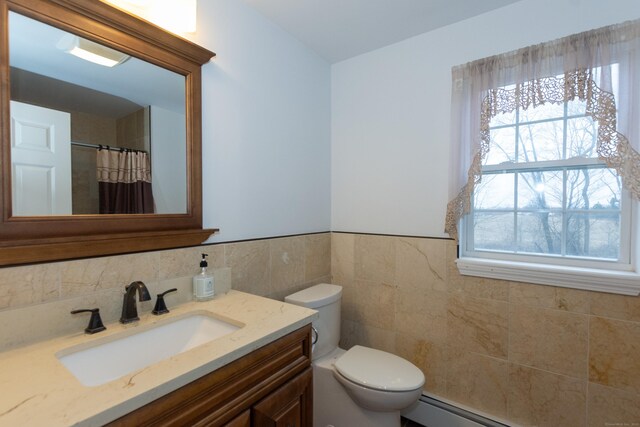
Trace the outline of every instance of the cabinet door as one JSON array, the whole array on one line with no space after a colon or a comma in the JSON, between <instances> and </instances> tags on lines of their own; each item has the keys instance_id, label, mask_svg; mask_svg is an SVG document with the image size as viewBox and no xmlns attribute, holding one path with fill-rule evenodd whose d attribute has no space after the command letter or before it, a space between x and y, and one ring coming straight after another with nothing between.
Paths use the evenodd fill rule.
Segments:
<instances>
[{"instance_id":1,"label":"cabinet door","mask_svg":"<svg viewBox=\"0 0 640 427\"><path fill-rule=\"evenodd\" d=\"M286 383L254 406L252 410L253 414L253 426L258 427L312 427L312 405L313 395L312 372L311 368L308 368L296 377Z\"/></svg>"}]
</instances>

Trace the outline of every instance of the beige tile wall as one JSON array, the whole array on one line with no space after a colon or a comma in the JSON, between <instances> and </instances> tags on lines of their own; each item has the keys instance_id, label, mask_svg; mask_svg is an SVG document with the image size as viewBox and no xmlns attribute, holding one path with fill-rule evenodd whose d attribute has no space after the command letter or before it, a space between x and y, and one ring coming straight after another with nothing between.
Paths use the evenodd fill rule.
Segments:
<instances>
[{"instance_id":1,"label":"beige tile wall","mask_svg":"<svg viewBox=\"0 0 640 427\"><path fill-rule=\"evenodd\" d=\"M530 426L640 426L640 298L521 283L460 276L455 265L456 251L455 243L449 240L332 233L331 243L332 281L344 286L342 334L342 347L360 344L393 352L410 360L426 373L426 391L515 423Z\"/></svg>"},{"instance_id":2,"label":"beige tile wall","mask_svg":"<svg viewBox=\"0 0 640 427\"><path fill-rule=\"evenodd\" d=\"M314 283L331 280L344 286L342 346L347 348L357 343L393 352L411 360L426 373L426 391L516 423L540 426L601 426L640 423L640 298L460 276L455 266L455 244L448 240L328 233L280 238L0 269L0 350L64 334L80 332L87 324L86 316L68 314L71 309L100 307L106 323L118 321L124 286L134 280L143 280L154 294L176 286L180 291L167 297L169 307L191 300L191 276L198 272L199 253L206 251L218 285L278 299ZM152 310L153 301L140 304L143 312Z\"/></svg>"},{"instance_id":3,"label":"beige tile wall","mask_svg":"<svg viewBox=\"0 0 640 427\"><path fill-rule=\"evenodd\" d=\"M75 145L71 145L72 195L72 214L99 214L99 188L96 176L97 161L96 156L96 149Z\"/></svg>"},{"instance_id":4,"label":"beige tile wall","mask_svg":"<svg viewBox=\"0 0 640 427\"><path fill-rule=\"evenodd\" d=\"M263 296L279 299L308 285L330 280L330 233L321 233L293 237L266 239L247 242L212 245L181 249L16 267L0 268L0 351L65 334L81 332L88 322L87 314L70 315L72 309L99 307L105 324L116 322L120 318L124 287L134 280L142 280L153 295L152 301L139 303L139 310L144 313L152 310L156 294L176 286L180 291L166 296L168 308L191 300L191 277L199 272L200 252L209 253L209 267L214 273L216 288L222 291L232 288Z\"/></svg>"},{"instance_id":5,"label":"beige tile wall","mask_svg":"<svg viewBox=\"0 0 640 427\"><path fill-rule=\"evenodd\" d=\"M106 117L77 111L70 111L71 117L71 137L72 141L96 144L109 145L115 145L116 139L116 120L110 117ZM58 109L57 107L52 107Z\"/></svg>"},{"instance_id":6,"label":"beige tile wall","mask_svg":"<svg viewBox=\"0 0 640 427\"><path fill-rule=\"evenodd\" d=\"M134 112L115 120L115 129L116 133L115 144L112 140L111 146L123 147L132 149L145 151L149 154L151 150L150 143L150 111L149 107L144 107Z\"/></svg>"}]
</instances>

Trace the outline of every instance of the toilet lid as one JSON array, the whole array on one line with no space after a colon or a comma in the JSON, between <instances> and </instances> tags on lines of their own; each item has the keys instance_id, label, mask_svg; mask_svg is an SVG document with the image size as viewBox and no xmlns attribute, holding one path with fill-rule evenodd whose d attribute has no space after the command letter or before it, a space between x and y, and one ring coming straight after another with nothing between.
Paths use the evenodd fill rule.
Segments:
<instances>
[{"instance_id":1,"label":"toilet lid","mask_svg":"<svg viewBox=\"0 0 640 427\"><path fill-rule=\"evenodd\" d=\"M416 366L404 359L389 353L382 351L360 346L354 346L338 359L334 365L335 369L346 378L365 387L381 390L392 391L401 391L414 390L424 386L424 375Z\"/></svg>"},{"instance_id":2,"label":"toilet lid","mask_svg":"<svg viewBox=\"0 0 640 427\"><path fill-rule=\"evenodd\" d=\"M285 297L285 302L309 308L318 308L332 303L339 300L342 294L342 286L337 285L322 283L300 291Z\"/></svg>"}]
</instances>

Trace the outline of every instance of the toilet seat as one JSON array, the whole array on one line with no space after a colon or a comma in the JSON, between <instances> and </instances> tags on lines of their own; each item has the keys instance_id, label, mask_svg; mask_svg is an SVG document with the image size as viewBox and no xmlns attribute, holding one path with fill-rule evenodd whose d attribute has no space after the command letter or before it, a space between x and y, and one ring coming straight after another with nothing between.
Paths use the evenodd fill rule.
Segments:
<instances>
[{"instance_id":1,"label":"toilet seat","mask_svg":"<svg viewBox=\"0 0 640 427\"><path fill-rule=\"evenodd\" d=\"M354 383L363 387L375 390L398 392L421 389L425 380L423 373L416 366L404 359L386 352L356 345L338 358L334 365L336 371L345 378Z\"/></svg>"}]
</instances>

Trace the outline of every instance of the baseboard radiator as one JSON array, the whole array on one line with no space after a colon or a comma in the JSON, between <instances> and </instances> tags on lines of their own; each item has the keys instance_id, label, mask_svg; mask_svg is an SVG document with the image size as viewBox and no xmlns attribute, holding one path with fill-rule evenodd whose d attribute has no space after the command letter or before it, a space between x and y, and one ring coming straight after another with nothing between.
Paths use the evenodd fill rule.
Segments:
<instances>
[{"instance_id":1,"label":"baseboard radiator","mask_svg":"<svg viewBox=\"0 0 640 427\"><path fill-rule=\"evenodd\" d=\"M506 425L442 401L423 394L418 402L401 415L406 418L427 427L509 427Z\"/></svg>"}]
</instances>

